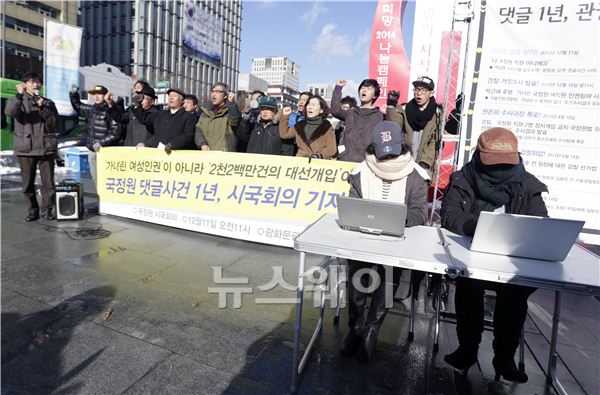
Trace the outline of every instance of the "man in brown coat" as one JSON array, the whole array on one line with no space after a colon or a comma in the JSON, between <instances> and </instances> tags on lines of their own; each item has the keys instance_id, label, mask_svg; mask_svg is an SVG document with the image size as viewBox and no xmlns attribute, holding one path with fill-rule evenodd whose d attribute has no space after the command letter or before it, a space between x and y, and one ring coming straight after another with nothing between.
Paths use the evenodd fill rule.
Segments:
<instances>
[{"instance_id":1,"label":"man in brown coat","mask_svg":"<svg viewBox=\"0 0 600 395\"><path fill-rule=\"evenodd\" d=\"M55 209L54 165L57 143L54 130L58 122L58 113L53 102L39 95L41 80L40 76L35 73L28 73L23 76L21 83L16 86L17 94L8 100L4 113L14 118L14 152L18 159L21 170L22 188L28 208L27 222L36 221L40 216L40 208L37 201L35 187L35 179L38 166L39 166L42 183L42 213L46 219L52 220L56 219Z\"/></svg>"}]
</instances>

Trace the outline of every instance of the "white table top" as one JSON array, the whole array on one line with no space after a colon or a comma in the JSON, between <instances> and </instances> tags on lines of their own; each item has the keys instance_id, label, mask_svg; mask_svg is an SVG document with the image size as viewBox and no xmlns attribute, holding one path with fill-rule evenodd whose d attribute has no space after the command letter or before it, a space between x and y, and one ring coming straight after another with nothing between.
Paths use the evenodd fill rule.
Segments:
<instances>
[{"instance_id":1,"label":"white table top","mask_svg":"<svg viewBox=\"0 0 600 395\"><path fill-rule=\"evenodd\" d=\"M552 262L473 252L468 249L467 244L470 238L443 231L451 258L447 255L439 239L437 228L421 226L406 228L404 240L392 237L371 235L341 229L337 223L337 214L326 214L295 238L294 247L298 251L342 258L352 259L442 274L456 271L462 276L489 281L518 284L579 293L600 295L600 259L579 246L574 245L564 262Z\"/></svg>"}]
</instances>

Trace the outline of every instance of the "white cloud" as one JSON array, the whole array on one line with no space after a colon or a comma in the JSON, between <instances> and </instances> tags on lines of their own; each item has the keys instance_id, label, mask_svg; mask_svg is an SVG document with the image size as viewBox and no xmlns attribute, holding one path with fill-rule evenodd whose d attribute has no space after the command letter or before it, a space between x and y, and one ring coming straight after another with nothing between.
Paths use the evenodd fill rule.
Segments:
<instances>
[{"instance_id":1,"label":"white cloud","mask_svg":"<svg viewBox=\"0 0 600 395\"><path fill-rule=\"evenodd\" d=\"M370 44L371 34L371 30L367 29L366 29L360 34L359 35L357 41L357 48L361 48L366 45Z\"/></svg>"},{"instance_id":2,"label":"white cloud","mask_svg":"<svg viewBox=\"0 0 600 395\"><path fill-rule=\"evenodd\" d=\"M353 40L349 36L342 34L337 34L337 25L328 22L322 29L313 46L315 55L325 55L325 59L321 56L316 56L316 58L324 59L325 64L330 65L333 63L333 58L349 57L353 55L358 56L361 63L368 63L369 59L369 48L371 36L371 31L367 28Z\"/></svg>"},{"instance_id":3,"label":"white cloud","mask_svg":"<svg viewBox=\"0 0 600 395\"><path fill-rule=\"evenodd\" d=\"M258 9L262 10L272 8L277 5L279 1L277 0L263 0L259 2Z\"/></svg>"},{"instance_id":4,"label":"white cloud","mask_svg":"<svg viewBox=\"0 0 600 395\"><path fill-rule=\"evenodd\" d=\"M320 1L315 1L312 5L311 9L302 15L300 19L310 27L316 22L320 15L325 15L328 10Z\"/></svg>"},{"instance_id":5,"label":"white cloud","mask_svg":"<svg viewBox=\"0 0 600 395\"><path fill-rule=\"evenodd\" d=\"M361 61L363 63L368 64L370 59L370 53L367 49L363 55L362 54Z\"/></svg>"},{"instance_id":6,"label":"white cloud","mask_svg":"<svg viewBox=\"0 0 600 395\"><path fill-rule=\"evenodd\" d=\"M341 57L353 55L353 46L347 35L336 34L336 24L329 23L324 26L315 43L313 47L316 53L324 55L328 57Z\"/></svg>"}]
</instances>

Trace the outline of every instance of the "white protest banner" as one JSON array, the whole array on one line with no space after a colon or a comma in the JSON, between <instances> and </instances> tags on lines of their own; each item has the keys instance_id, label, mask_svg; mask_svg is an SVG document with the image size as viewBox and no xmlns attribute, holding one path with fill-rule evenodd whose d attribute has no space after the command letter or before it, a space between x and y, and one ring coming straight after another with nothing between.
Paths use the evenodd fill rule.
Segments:
<instances>
[{"instance_id":1,"label":"white protest banner","mask_svg":"<svg viewBox=\"0 0 600 395\"><path fill-rule=\"evenodd\" d=\"M58 23L46 19L45 24L44 47L44 56L45 64L44 73L45 95L54 102L60 115L70 115L74 114L74 110L71 105L68 94L72 85L79 85L79 70L82 29L77 27Z\"/></svg>"},{"instance_id":2,"label":"white protest banner","mask_svg":"<svg viewBox=\"0 0 600 395\"><path fill-rule=\"evenodd\" d=\"M182 40L182 44L186 55L198 59L202 59L213 63L219 65L221 64L223 39L223 22L207 10L203 10L201 6L194 1L190 0L184 0L184 6Z\"/></svg>"},{"instance_id":3,"label":"white protest banner","mask_svg":"<svg viewBox=\"0 0 600 395\"><path fill-rule=\"evenodd\" d=\"M600 176L599 167L600 147L600 76L599 72L600 24L600 7L589 2L567 2L563 0L498 0L494 1L482 1L474 17L478 24L472 30L475 49L469 59L471 83L466 95L469 104L467 121L462 123L462 162L468 160L480 133L492 127L504 127L514 132L519 140L519 147L527 170L547 185L550 192L544 197L551 217L586 220L581 237L584 241L598 240L600 233Z\"/></svg>"}]
</instances>

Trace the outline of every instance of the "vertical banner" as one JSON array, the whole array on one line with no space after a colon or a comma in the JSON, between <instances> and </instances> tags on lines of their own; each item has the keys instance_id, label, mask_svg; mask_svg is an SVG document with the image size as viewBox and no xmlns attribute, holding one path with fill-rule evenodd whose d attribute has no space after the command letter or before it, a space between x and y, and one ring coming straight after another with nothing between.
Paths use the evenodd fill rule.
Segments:
<instances>
[{"instance_id":1,"label":"vertical banner","mask_svg":"<svg viewBox=\"0 0 600 395\"><path fill-rule=\"evenodd\" d=\"M599 29L600 7L593 2L567 2L563 0L507 0L488 2L482 0L475 16L479 25L472 30L476 48L469 59L471 84L465 97L469 99L468 119L462 126L462 162L468 161L480 133L489 128L499 126L513 131L518 138L520 150L527 170L548 186L549 194L544 197L551 217L586 220L581 238L585 241L600 240L600 174L599 170L600 144L600 87L599 70L600 40Z\"/></svg>"},{"instance_id":2,"label":"vertical banner","mask_svg":"<svg viewBox=\"0 0 600 395\"><path fill-rule=\"evenodd\" d=\"M221 65L223 38L223 23L209 12L196 5L196 2L192 0L185 0L184 4L182 44L185 55L191 57L208 61L218 65Z\"/></svg>"},{"instance_id":3,"label":"vertical banner","mask_svg":"<svg viewBox=\"0 0 600 395\"><path fill-rule=\"evenodd\" d=\"M458 67L456 67L456 75L447 75L447 66L451 43L454 51L461 53L461 30L465 28L465 24L453 24L454 1L444 0L417 0L415 4L414 25L412 51L410 58L410 80L414 81L420 76L427 76L433 79L436 85L436 100L441 104L445 104L442 99L445 92L446 78L451 78L452 85L456 85L458 73ZM409 99L412 99L412 84L407 92ZM451 32L454 26L454 42L451 42ZM453 102L456 96L449 94L448 99Z\"/></svg>"},{"instance_id":4,"label":"vertical banner","mask_svg":"<svg viewBox=\"0 0 600 395\"><path fill-rule=\"evenodd\" d=\"M82 33L82 29L77 27L58 23L45 19L44 42L44 57L45 63L44 74L45 96L55 102L59 115L73 115L74 111L70 103L68 93L73 85L79 85L79 74L80 52Z\"/></svg>"},{"instance_id":5,"label":"vertical banner","mask_svg":"<svg viewBox=\"0 0 600 395\"><path fill-rule=\"evenodd\" d=\"M394 90L405 91L409 81L409 62L404 49L401 22L403 1L397 0L379 0L373 23L371 43L370 47L369 74L370 78L376 79L381 87L381 93L374 105L381 107L386 104L388 90Z\"/></svg>"}]
</instances>

